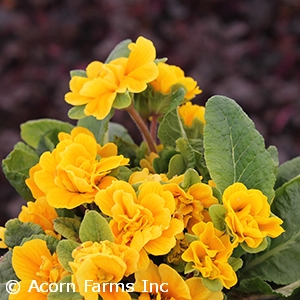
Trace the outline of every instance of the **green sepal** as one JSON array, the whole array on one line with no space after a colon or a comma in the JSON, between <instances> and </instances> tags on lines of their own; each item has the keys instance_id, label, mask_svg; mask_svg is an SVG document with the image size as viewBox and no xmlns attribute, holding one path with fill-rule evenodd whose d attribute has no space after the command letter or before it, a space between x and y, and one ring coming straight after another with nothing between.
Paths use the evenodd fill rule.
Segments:
<instances>
[{"instance_id":1,"label":"green sepal","mask_svg":"<svg viewBox=\"0 0 300 300\"><path fill-rule=\"evenodd\" d=\"M222 282L218 279L216 279L212 280L207 278L203 278L202 281L203 283L210 291L214 292L218 292L222 290L223 288Z\"/></svg>"},{"instance_id":2,"label":"green sepal","mask_svg":"<svg viewBox=\"0 0 300 300\"><path fill-rule=\"evenodd\" d=\"M7 221L5 225L6 229L4 232L4 241L6 245L10 248L12 248L21 244L23 239L26 238L30 238L32 235L37 234L44 234L44 232L40 225L29 222L24 223L19 220L16 218L8 221Z\"/></svg>"},{"instance_id":3,"label":"green sepal","mask_svg":"<svg viewBox=\"0 0 300 300\"><path fill-rule=\"evenodd\" d=\"M36 149L38 148L41 142L41 139L51 132L51 131L55 130L55 132L65 132L69 133L75 127L69 123L51 119L40 119L38 120L34 120L28 121L20 125L21 130L20 134L23 141L33 148Z\"/></svg>"},{"instance_id":4,"label":"green sepal","mask_svg":"<svg viewBox=\"0 0 300 300\"><path fill-rule=\"evenodd\" d=\"M31 167L38 163L39 157L35 151L31 148L22 142L18 142L15 146L12 152L10 152L8 156L2 161L2 166L3 172L7 179L10 183L23 198L28 201L34 200L30 190L24 181L29 177L29 171Z\"/></svg>"},{"instance_id":5,"label":"green sepal","mask_svg":"<svg viewBox=\"0 0 300 300\"><path fill-rule=\"evenodd\" d=\"M62 240L58 243L57 247L56 252L58 256L58 259L61 264L64 268L66 270L70 272L72 272L72 270L70 266L69 267L69 262L73 261L72 253L74 249L81 245L80 244L74 241L70 240Z\"/></svg>"},{"instance_id":6,"label":"green sepal","mask_svg":"<svg viewBox=\"0 0 300 300\"><path fill-rule=\"evenodd\" d=\"M117 109L122 109L126 108L131 105L132 101L132 93L131 93L127 90L126 89L125 93L117 93L117 94L112 106Z\"/></svg>"},{"instance_id":7,"label":"green sepal","mask_svg":"<svg viewBox=\"0 0 300 300\"><path fill-rule=\"evenodd\" d=\"M182 183L180 183L180 187L184 190L186 191L193 185L199 183L201 183L200 177L199 175L194 169L190 168L184 173L184 178Z\"/></svg>"},{"instance_id":8,"label":"green sepal","mask_svg":"<svg viewBox=\"0 0 300 300\"><path fill-rule=\"evenodd\" d=\"M229 257L228 262L231 267L232 267L235 272L239 270L243 265L243 260L240 258L234 257L230 256L232 257Z\"/></svg>"},{"instance_id":9,"label":"green sepal","mask_svg":"<svg viewBox=\"0 0 300 300\"><path fill-rule=\"evenodd\" d=\"M71 70L70 73L70 77L73 78L74 76L83 77L87 78L87 74L85 70Z\"/></svg>"},{"instance_id":10,"label":"green sepal","mask_svg":"<svg viewBox=\"0 0 300 300\"><path fill-rule=\"evenodd\" d=\"M240 245L243 249L244 250L249 253L253 253L252 254L261 252L265 250L268 246L268 239L266 238L264 238L260 245L256 248L252 248L248 246L245 242L241 243Z\"/></svg>"},{"instance_id":11,"label":"green sepal","mask_svg":"<svg viewBox=\"0 0 300 300\"><path fill-rule=\"evenodd\" d=\"M120 43L115 46L115 47L111 52L107 58L105 62L106 63L108 63L117 58L124 57L128 57L131 51L128 47L129 44L133 42L131 41L133 40L127 39L120 42Z\"/></svg>"},{"instance_id":12,"label":"green sepal","mask_svg":"<svg viewBox=\"0 0 300 300\"><path fill-rule=\"evenodd\" d=\"M221 231L225 231L226 230L226 226L225 219L227 213L227 209L221 204L214 204L209 207L209 214L211 218L215 228Z\"/></svg>"},{"instance_id":13,"label":"green sepal","mask_svg":"<svg viewBox=\"0 0 300 300\"><path fill-rule=\"evenodd\" d=\"M84 242L89 241L98 242L106 240L112 241L113 243L114 239L112 232L110 228L107 220L97 212L92 210L88 211L86 211L86 213L81 224L79 231L79 236L81 241Z\"/></svg>"},{"instance_id":14,"label":"green sepal","mask_svg":"<svg viewBox=\"0 0 300 300\"><path fill-rule=\"evenodd\" d=\"M71 119L75 120L79 120L83 118L87 117L84 112L86 105L86 104L82 105L75 106L69 109L68 113L68 117Z\"/></svg>"},{"instance_id":15,"label":"green sepal","mask_svg":"<svg viewBox=\"0 0 300 300\"><path fill-rule=\"evenodd\" d=\"M56 292L51 292L47 295L47 299L50 300L82 300L85 298L84 297L80 295L80 293L76 291L76 287L74 283L72 283L71 276L72 275L68 275L61 279L57 284L61 289L60 291L60 289Z\"/></svg>"},{"instance_id":16,"label":"green sepal","mask_svg":"<svg viewBox=\"0 0 300 300\"><path fill-rule=\"evenodd\" d=\"M59 217L54 220L54 228L56 232L60 234L65 238L70 240L79 241L79 229L81 224L80 220L79 220L75 218L63 217Z\"/></svg>"},{"instance_id":17,"label":"green sepal","mask_svg":"<svg viewBox=\"0 0 300 300\"><path fill-rule=\"evenodd\" d=\"M188 243L192 243L194 241L198 241L199 239L199 237L193 234L187 233L185 233L185 238Z\"/></svg>"}]
</instances>

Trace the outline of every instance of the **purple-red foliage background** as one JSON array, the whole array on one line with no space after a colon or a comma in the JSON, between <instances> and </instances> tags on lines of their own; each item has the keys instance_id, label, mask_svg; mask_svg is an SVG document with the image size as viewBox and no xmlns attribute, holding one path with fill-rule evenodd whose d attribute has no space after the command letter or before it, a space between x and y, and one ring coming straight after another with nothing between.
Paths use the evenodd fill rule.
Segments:
<instances>
[{"instance_id":1,"label":"purple-red foliage background","mask_svg":"<svg viewBox=\"0 0 300 300\"><path fill-rule=\"evenodd\" d=\"M202 106L211 95L220 94L228 96L236 100L254 121L258 129L265 138L267 146L274 144L279 150L281 163L300 154L300 65L300 2L296 0L230 0L164 0L102 0L97 1L77 0L1 0L0 8L0 158L5 158L19 139L19 124L31 119L52 118L68 121L67 112L70 107L64 101L64 95L69 89L69 71L73 69L85 69L88 63L94 60L104 61L115 45L122 40L129 38L135 41L138 36L142 35L152 40L157 48L157 57L168 57L168 62L179 66L190 76L196 79L204 92L194 100ZM1 171L0 180L1 199L0 214L0 226L8 219L16 216L24 202L9 184ZM125 114L118 114L115 118L120 122L129 126L131 133L135 130Z\"/></svg>"}]
</instances>

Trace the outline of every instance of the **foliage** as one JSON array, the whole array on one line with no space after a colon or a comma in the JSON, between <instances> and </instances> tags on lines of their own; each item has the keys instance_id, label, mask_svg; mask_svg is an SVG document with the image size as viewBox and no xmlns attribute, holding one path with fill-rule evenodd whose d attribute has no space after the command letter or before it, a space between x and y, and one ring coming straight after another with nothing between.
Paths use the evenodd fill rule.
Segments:
<instances>
[{"instance_id":1,"label":"foliage","mask_svg":"<svg viewBox=\"0 0 300 300\"><path fill-rule=\"evenodd\" d=\"M156 59L153 42L141 37L135 42L126 40L117 45L104 63L95 61L87 66L86 70L71 71L70 91L65 100L73 105L69 112L69 117L78 121L76 126L56 120L45 119L25 122L21 127L21 141L2 163L4 175L28 203L28 221L21 221L21 217L8 221L0 231L0 246L9 250L0 262L0 299L8 299L6 283L15 279L20 285L20 294L24 299L29 297L28 283L38 277L47 286L63 285L61 290L48 289L39 295L44 299L143 299L152 294L159 299L242 299L255 295L256 299L296 299L299 292L300 273L299 268L300 230L294 221L299 219L300 177L299 158L278 166L278 151L274 146L266 148L263 136L256 130L253 122L235 101L224 96L212 96L203 107L191 104L191 100L201 92L196 82L177 67L167 65L165 59ZM145 139L139 146L122 125L110 121L117 109L126 110ZM152 291L141 289L142 280L168 285L168 289ZM49 214L41 199L46 199L48 204L56 209L57 214ZM34 254L44 252L43 260L34 259ZM28 271L25 275L23 266L28 260ZM42 245L46 250L36 249L33 245ZM30 270L42 270L34 275ZM86 289L85 280L91 284ZM9 299L17 299L14 294Z\"/></svg>"}]
</instances>

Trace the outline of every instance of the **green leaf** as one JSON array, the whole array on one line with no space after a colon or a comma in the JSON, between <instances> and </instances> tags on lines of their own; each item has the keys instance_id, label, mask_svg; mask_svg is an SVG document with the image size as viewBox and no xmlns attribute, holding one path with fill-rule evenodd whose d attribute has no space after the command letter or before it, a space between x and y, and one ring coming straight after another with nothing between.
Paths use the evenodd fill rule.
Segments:
<instances>
[{"instance_id":1,"label":"green leaf","mask_svg":"<svg viewBox=\"0 0 300 300\"><path fill-rule=\"evenodd\" d=\"M300 157L298 157L284 163L280 165L278 169L276 182L275 185L275 189L279 188L280 187L285 183L289 181L300 174Z\"/></svg>"},{"instance_id":2,"label":"green leaf","mask_svg":"<svg viewBox=\"0 0 300 300\"><path fill-rule=\"evenodd\" d=\"M59 241L54 237L49 235L43 234L34 234L29 237L23 238L21 244L19 245L23 245L25 242L30 241L36 239L38 239L46 241L47 246L51 253L54 253L56 250L57 245Z\"/></svg>"},{"instance_id":3,"label":"green leaf","mask_svg":"<svg viewBox=\"0 0 300 300\"><path fill-rule=\"evenodd\" d=\"M4 241L6 245L10 248L20 245L23 239L24 238L28 238L32 235L37 234L44 234L44 232L40 226L36 224L29 222L23 223L16 218L8 221L7 221L5 225L6 229L4 233Z\"/></svg>"},{"instance_id":4,"label":"green leaf","mask_svg":"<svg viewBox=\"0 0 300 300\"><path fill-rule=\"evenodd\" d=\"M118 123L113 122L109 122L108 126L109 136L109 140L110 142L114 142L116 138L119 138L126 142L130 144L134 144L134 142L132 138L129 134L127 129L122 125Z\"/></svg>"},{"instance_id":5,"label":"green leaf","mask_svg":"<svg viewBox=\"0 0 300 300\"><path fill-rule=\"evenodd\" d=\"M244 293L251 294L257 293L264 294L273 294L273 290L271 286L258 277L254 277L254 278L245 279L241 280L239 286L236 290L237 290Z\"/></svg>"},{"instance_id":6,"label":"green leaf","mask_svg":"<svg viewBox=\"0 0 300 300\"><path fill-rule=\"evenodd\" d=\"M225 219L227 212L227 210L223 205L219 204L214 204L209 207L209 214L211 218L215 228L216 228L221 231L222 231L226 230L226 226Z\"/></svg>"},{"instance_id":7,"label":"green leaf","mask_svg":"<svg viewBox=\"0 0 300 300\"><path fill-rule=\"evenodd\" d=\"M0 260L0 300L8 300L9 296L9 295L6 290L6 283L11 280L14 280L19 281L19 280L15 273L14 268L13 270L11 259L12 261L12 251L8 251Z\"/></svg>"},{"instance_id":8,"label":"green leaf","mask_svg":"<svg viewBox=\"0 0 300 300\"><path fill-rule=\"evenodd\" d=\"M36 164L39 160L37 153L28 146L22 142L18 142L15 146L13 151L2 161L2 166L3 172L10 183L23 198L28 201L34 199L29 189L25 183L25 181L29 176L29 169Z\"/></svg>"},{"instance_id":9,"label":"green leaf","mask_svg":"<svg viewBox=\"0 0 300 300\"><path fill-rule=\"evenodd\" d=\"M79 120L83 118L87 117L84 112L86 104L85 106L85 104L83 105L75 106L69 109L68 113L68 117L71 119L75 120Z\"/></svg>"},{"instance_id":10,"label":"green leaf","mask_svg":"<svg viewBox=\"0 0 300 300\"><path fill-rule=\"evenodd\" d=\"M193 150L193 149L186 138L180 138L176 140L176 145L183 157L185 162L186 168L194 168L196 164L196 162L195 154Z\"/></svg>"},{"instance_id":11,"label":"green leaf","mask_svg":"<svg viewBox=\"0 0 300 300\"><path fill-rule=\"evenodd\" d=\"M81 241L84 242L88 241L99 242L105 240L113 241L114 240L112 232L108 224L108 221L96 211L90 210L92 211L87 211L82 222L79 232L79 236Z\"/></svg>"},{"instance_id":12,"label":"green leaf","mask_svg":"<svg viewBox=\"0 0 300 300\"><path fill-rule=\"evenodd\" d=\"M131 106L130 105L132 101L132 95L127 89L125 93L118 93L113 103L113 107L117 109L123 109L129 106Z\"/></svg>"},{"instance_id":13,"label":"green leaf","mask_svg":"<svg viewBox=\"0 0 300 300\"><path fill-rule=\"evenodd\" d=\"M85 70L71 70L70 73L71 78L75 76L84 77L85 77L86 79L87 75Z\"/></svg>"},{"instance_id":14,"label":"green leaf","mask_svg":"<svg viewBox=\"0 0 300 300\"><path fill-rule=\"evenodd\" d=\"M53 130L57 130L57 132L65 132L69 133L73 128L74 126L69 123L51 119L40 119L38 120L34 120L28 121L25 123L21 124L21 131L20 133L21 137L27 144L35 149L39 146L40 141L45 135L46 134Z\"/></svg>"},{"instance_id":15,"label":"green leaf","mask_svg":"<svg viewBox=\"0 0 300 300\"><path fill-rule=\"evenodd\" d=\"M242 276L248 278L255 277L259 277L264 280L278 284L286 285L297 281L300 277L300 259L299 255L300 243L300 228L296 223L299 218L300 204L300 175L276 190L276 196L272 204L272 212L283 220L283 224L282 226L285 230L285 232L275 239L272 239L269 247L264 251L254 255L247 257L247 262L242 270Z\"/></svg>"},{"instance_id":16,"label":"green leaf","mask_svg":"<svg viewBox=\"0 0 300 300\"><path fill-rule=\"evenodd\" d=\"M199 239L199 237L193 234L187 233L185 233L185 237L187 242L190 243L192 243L194 241L198 241Z\"/></svg>"},{"instance_id":17,"label":"green leaf","mask_svg":"<svg viewBox=\"0 0 300 300\"><path fill-rule=\"evenodd\" d=\"M72 283L71 276L70 274L59 281L58 286L59 288L57 292L51 292L47 295L47 299L50 300L82 300L85 298L78 293L80 292L76 292L76 287L74 283Z\"/></svg>"},{"instance_id":18,"label":"green leaf","mask_svg":"<svg viewBox=\"0 0 300 300\"><path fill-rule=\"evenodd\" d=\"M86 117L79 120L77 124L79 126L85 127L93 133L98 143L102 145L105 143L106 135L108 131L108 125L109 121L113 114L113 110L111 110L111 111L108 116L107 116L102 120L97 120L95 117L91 116Z\"/></svg>"},{"instance_id":19,"label":"green leaf","mask_svg":"<svg viewBox=\"0 0 300 300\"><path fill-rule=\"evenodd\" d=\"M10 249L2 258L1 256L0 265L0 283L5 283L10 280L18 280L18 278L16 275L12 265L12 252Z\"/></svg>"},{"instance_id":20,"label":"green leaf","mask_svg":"<svg viewBox=\"0 0 300 300\"><path fill-rule=\"evenodd\" d=\"M158 136L160 140L160 142L165 146L163 147L171 146L175 148L177 139L182 137L186 138L186 135L178 113L178 109L175 109L170 112L164 115L164 117L158 128Z\"/></svg>"},{"instance_id":21,"label":"green leaf","mask_svg":"<svg viewBox=\"0 0 300 300\"><path fill-rule=\"evenodd\" d=\"M273 186L275 182L274 165L274 160L270 154L265 148L264 140L260 133L256 130L252 121L235 101L229 98L222 96L214 96L207 101L205 114L206 124L204 128L204 156L211 176L222 193L229 186L236 182L242 182L249 188L259 189L268 197L270 202L274 196Z\"/></svg>"},{"instance_id":22,"label":"green leaf","mask_svg":"<svg viewBox=\"0 0 300 300\"><path fill-rule=\"evenodd\" d=\"M184 173L186 170L185 160L181 154L175 154L170 160L169 165L169 169L167 174L166 174L169 179L170 179L176 175L180 175Z\"/></svg>"},{"instance_id":23,"label":"green leaf","mask_svg":"<svg viewBox=\"0 0 300 300\"><path fill-rule=\"evenodd\" d=\"M80 244L74 241L70 240L62 240L58 243L57 247L56 252L58 256L59 261L66 271L72 272L72 270L70 266L69 267L69 262L73 261L72 253L74 249L81 245Z\"/></svg>"},{"instance_id":24,"label":"green leaf","mask_svg":"<svg viewBox=\"0 0 300 300\"><path fill-rule=\"evenodd\" d=\"M71 240L78 241L79 241L79 229L81 224L80 220L74 218L64 217L59 217L54 220L54 229L60 234L64 237Z\"/></svg>"},{"instance_id":25,"label":"green leaf","mask_svg":"<svg viewBox=\"0 0 300 300\"><path fill-rule=\"evenodd\" d=\"M115 47L109 55L105 62L106 63L108 63L113 60L120 57L128 57L131 51L129 50L128 45L133 42L129 39L127 39L120 42L120 43L115 46Z\"/></svg>"},{"instance_id":26,"label":"green leaf","mask_svg":"<svg viewBox=\"0 0 300 300\"><path fill-rule=\"evenodd\" d=\"M159 157L158 157L153 160L153 167L156 173L160 174L161 173L167 173L168 171L169 162L172 157L177 154L177 152L174 148L168 147L167 147L159 153Z\"/></svg>"}]
</instances>

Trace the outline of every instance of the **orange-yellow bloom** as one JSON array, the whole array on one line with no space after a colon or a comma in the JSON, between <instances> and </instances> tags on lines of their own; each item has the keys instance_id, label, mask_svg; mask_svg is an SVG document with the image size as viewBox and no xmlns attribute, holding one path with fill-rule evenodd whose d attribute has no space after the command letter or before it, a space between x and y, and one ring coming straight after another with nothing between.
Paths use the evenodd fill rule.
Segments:
<instances>
[{"instance_id":1,"label":"orange-yellow bloom","mask_svg":"<svg viewBox=\"0 0 300 300\"><path fill-rule=\"evenodd\" d=\"M210 220L208 212L208 208L212 205L218 203L218 199L213 196L212 188L208 185L200 182L190 186L186 192L182 189L178 183L174 183L170 179L170 183L164 185L164 189L172 192L176 202L176 207L174 215L177 219L183 220L185 228L190 232L193 225L201 221L206 221ZM174 181L178 180L178 178L174 178Z\"/></svg>"},{"instance_id":2,"label":"orange-yellow bloom","mask_svg":"<svg viewBox=\"0 0 300 300\"><path fill-rule=\"evenodd\" d=\"M185 125L190 126L192 126L194 119L199 119L204 125L206 122L204 118L205 108L204 106L200 106L196 104L192 104L191 102L188 102L184 104L180 106L179 105L178 111L180 116L183 120Z\"/></svg>"},{"instance_id":3,"label":"orange-yellow bloom","mask_svg":"<svg viewBox=\"0 0 300 300\"><path fill-rule=\"evenodd\" d=\"M179 84L183 86L186 92L185 97L186 100L190 100L202 92L197 85L197 83L194 79L190 77L186 77L182 69L177 66L171 65L162 62L158 64L159 73L156 79L151 82L150 84L156 92L161 92L162 94L166 94L170 93L172 86Z\"/></svg>"},{"instance_id":4,"label":"orange-yellow bloom","mask_svg":"<svg viewBox=\"0 0 300 300\"><path fill-rule=\"evenodd\" d=\"M56 237L56 235L54 231L53 222L58 216L56 211L53 207L49 205L45 197L41 197L34 202L29 201L28 203L27 201L27 206L22 206L22 210L19 215L18 217L20 221L25 222L31 222L40 225L45 232L45 233L53 236Z\"/></svg>"},{"instance_id":5,"label":"orange-yellow bloom","mask_svg":"<svg viewBox=\"0 0 300 300\"><path fill-rule=\"evenodd\" d=\"M250 248L257 248L266 236L274 238L280 235L285 230L280 226L283 222L280 218L271 216L270 206L267 198L260 190L254 189L248 189L243 183L234 183L225 190L223 196L223 205L228 211L225 218L225 221L230 231L234 238L234 243L236 244L245 242Z\"/></svg>"},{"instance_id":6,"label":"orange-yellow bloom","mask_svg":"<svg viewBox=\"0 0 300 300\"><path fill-rule=\"evenodd\" d=\"M158 181L156 182L164 181L168 181L168 179L166 175L164 174L150 174L148 168L143 168L143 170L133 172L128 181L130 184L143 183L148 181L149 182Z\"/></svg>"},{"instance_id":7,"label":"orange-yellow bloom","mask_svg":"<svg viewBox=\"0 0 300 300\"><path fill-rule=\"evenodd\" d=\"M92 300L98 300L98 294L105 300L121 299L122 300L130 300L131 298L127 292L116 284L123 279L124 276L128 276L137 271L137 264L139 257L138 252L124 245L117 244L107 241L101 241L100 243L94 242L86 242L82 244L73 251L72 254L74 261L69 263L70 266L73 272L72 281L77 285L79 293L87 299Z\"/></svg>"},{"instance_id":8,"label":"orange-yellow bloom","mask_svg":"<svg viewBox=\"0 0 300 300\"><path fill-rule=\"evenodd\" d=\"M63 278L69 274L59 263L56 253L52 255L47 247L46 242L42 240L37 239L26 242L21 246L13 247L12 265L17 276L21 281L19 282L20 286L20 290L18 293L9 295L9 300L16 300L33 299L46 300L49 290L47 286L52 283L58 283ZM39 290L31 284L36 280L36 286L40 288L43 283L43 289Z\"/></svg>"},{"instance_id":9,"label":"orange-yellow bloom","mask_svg":"<svg viewBox=\"0 0 300 300\"><path fill-rule=\"evenodd\" d=\"M114 101L118 94L123 94L127 91L134 93L138 93L144 91L147 87L147 83L155 79L158 74L158 69L155 61L156 51L152 42L140 36L135 43L131 43L128 47L131 51L128 57L121 57L114 60L107 64L96 61L90 63L86 69L86 73L87 77L73 76L70 82L70 92L65 95L65 101L70 104L76 106L85 105L84 112L87 116L91 115L101 120L107 116L114 105Z\"/></svg>"},{"instance_id":10,"label":"orange-yellow bloom","mask_svg":"<svg viewBox=\"0 0 300 300\"><path fill-rule=\"evenodd\" d=\"M136 281L134 287L136 291L141 293L138 300L148 300L152 299L161 300L166 300L170 299L179 300L222 300L223 296L221 292L210 292L203 284L201 278L192 278L185 281L179 274L178 272L166 264L155 265L151 260L146 271L139 271L135 273L135 277Z\"/></svg>"},{"instance_id":11,"label":"orange-yellow bloom","mask_svg":"<svg viewBox=\"0 0 300 300\"><path fill-rule=\"evenodd\" d=\"M0 226L0 249L4 249L8 247L7 246L4 241L4 233L6 229L5 227Z\"/></svg>"},{"instance_id":12,"label":"orange-yellow bloom","mask_svg":"<svg viewBox=\"0 0 300 300\"><path fill-rule=\"evenodd\" d=\"M236 274L228 262L228 260L233 251L233 245L231 244L229 235L225 234L214 227L212 222L204 223L206 222L200 222L193 226L192 230L199 240L192 241L188 248L182 255L183 260L191 263L192 268L199 271L203 277L211 280L218 279L222 282L223 286L228 289L237 283L237 278Z\"/></svg>"},{"instance_id":13,"label":"orange-yellow bloom","mask_svg":"<svg viewBox=\"0 0 300 300\"><path fill-rule=\"evenodd\" d=\"M129 183L122 181L115 181L112 185L97 194L95 201L103 213L113 218L109 223L117 243L124 244L136 250L140 253L139 269L145 269L149 262L147 252L154 255L162 255L166 254L175 246L176 242L175 236L183 230L183 223L177 219L171 217L175 209L175 202L172 193L163 189L162 185L158 182L146 182L140 186L137 195L133 188Z\"/></svg>"},{"instance_id":14,"label":"orange-yellow bloom","mask_svg":"<svg viewBox=\"0 0 300 300\"><path fill-rule=\"evenodd\" d=\"M44 193L49 204L56 208L66 208L71 209L85 203L90 203L94 201L95 195L101 188L106 188L115 179L108 173L122 165L125 165L130 161L121 155L116 155L116 146L108 145L101 147L96 141L93 135L86 129L78 127L73 129L70 135L64 133L59 135L60 141L52 152L45 152L41 155L38 167L34 166L36 172L30 173L31 177L26 182L30 189L36 189L36 187Z\"/></svg>"}]
</instances>

